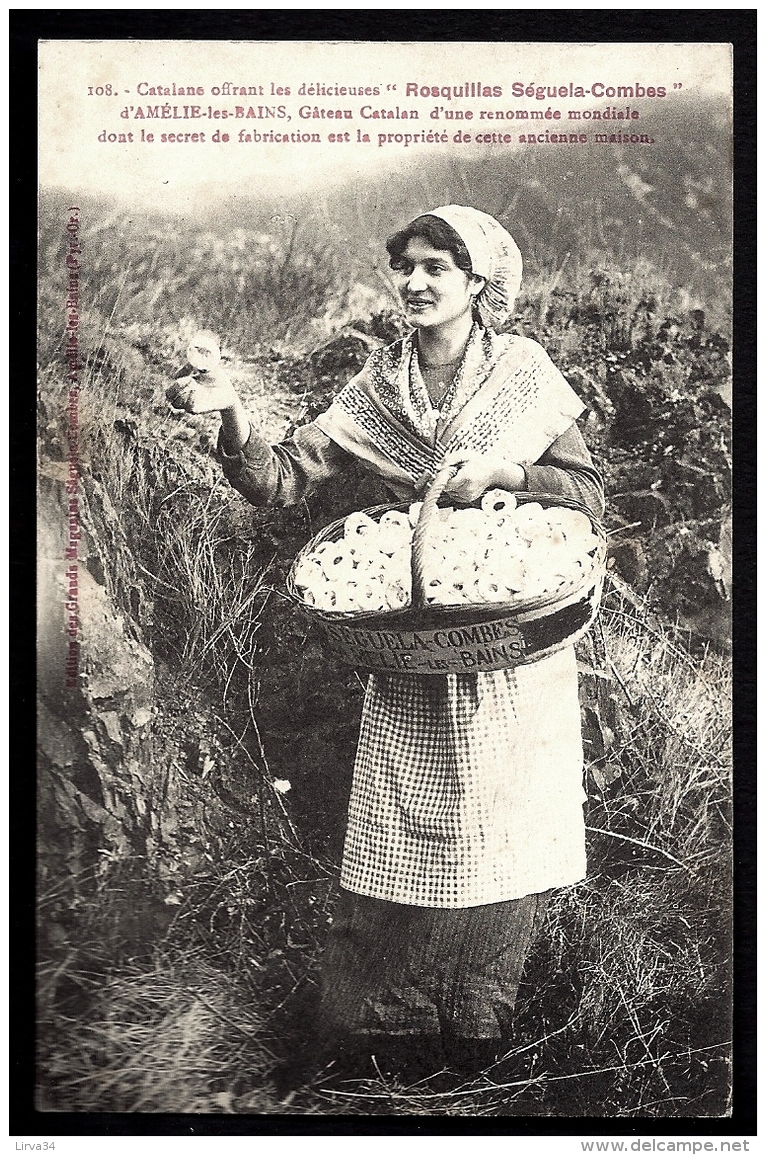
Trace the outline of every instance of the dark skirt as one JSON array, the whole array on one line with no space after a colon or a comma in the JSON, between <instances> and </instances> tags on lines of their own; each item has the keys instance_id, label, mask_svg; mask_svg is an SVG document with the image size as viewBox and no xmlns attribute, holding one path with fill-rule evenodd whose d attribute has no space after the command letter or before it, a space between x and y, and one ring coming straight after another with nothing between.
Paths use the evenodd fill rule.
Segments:
<instances>
[{"instance_id":1,"label":"dark skirt","mask_svg":"<svg viewBox=\"0 0 766 1155\"><path fill-rule=\"evenodd\" d=\"M327 1030L342 1036L419 1035L444 1038L499 1039L509 1037L514 1004L528 949L547 905L547 894L533 894L520 899L461 909L425 908L388 902L341 890L322 967L322 1014Z\"/></svg>"}]
</instances>

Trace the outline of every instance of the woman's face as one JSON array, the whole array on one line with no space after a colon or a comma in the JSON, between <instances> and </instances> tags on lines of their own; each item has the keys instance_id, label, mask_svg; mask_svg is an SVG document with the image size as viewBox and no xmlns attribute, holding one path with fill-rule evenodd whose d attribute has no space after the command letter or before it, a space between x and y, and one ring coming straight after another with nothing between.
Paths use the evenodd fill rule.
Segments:
<instances>
[{"instance_id":1,"label":"woman's face","mask_svg":"<svg viewBox=\"0 0 766 1155\"><path fill-rule=\"evenodd\" d=\"M451 251L433 248L421 238L412 238L401 257L392 263L393 272L406 317L410 324L418 328L433 328L450 322L471 313L473 301L484 284L482 279L466 273L456 266Z\"/></svg>"}]
</instances>

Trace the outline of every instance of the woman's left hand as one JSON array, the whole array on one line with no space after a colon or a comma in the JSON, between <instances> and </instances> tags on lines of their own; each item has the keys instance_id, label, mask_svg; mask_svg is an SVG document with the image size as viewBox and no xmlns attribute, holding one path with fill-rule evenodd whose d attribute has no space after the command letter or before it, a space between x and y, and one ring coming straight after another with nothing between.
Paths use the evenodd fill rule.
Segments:
<instances>
[{"instance_id":1,"label":"woman's left hand","mask_svg":"<svg viewBox=\"0 0 766 1155\"><path fill-rule=\"evenodd\" d=\"M469 454L458 452L447 455L442 465L452 465L457 471L444 490L445 494L465 503L473 503L488 490L496 487L514 491L522 491L526 485L526 474L521 465L508 462L498 456L482 454Z\"/></svg>"}]
</instances>

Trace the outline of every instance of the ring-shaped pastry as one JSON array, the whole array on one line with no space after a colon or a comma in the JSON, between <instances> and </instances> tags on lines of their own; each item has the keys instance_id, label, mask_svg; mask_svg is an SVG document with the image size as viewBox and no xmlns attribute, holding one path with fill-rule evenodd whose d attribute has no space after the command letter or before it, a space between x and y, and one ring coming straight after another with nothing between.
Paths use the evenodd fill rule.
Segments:
<instances>
[{"instance_id":1,"label":"ring-shaped pastry","mask_svg":"<svg viewBox=\"0 0 766 1155\"><path fill-rule=\"evenodd\" d=\"M321 561L321 567L328 580L335 583L351 581L354 571L354 557L345 543L342 541L334 544L333 548L324 552Z\"/></svg>"},{"instance_id":2,"label":"ring-shaped pastry","mask_svg":"<svg viewBox=\"0 0 766 1155\"><path fill-rule=\"evenodd\" d=\"M345 519L344 528L344 538L349 539L376 534L378 530L378 524L368 515L362 512L356 512L351 514Z\"/></svg>"},{"instance_id":3,"label":"ring-shaped pastry","mask_svg":"<svg viewBox=\"0 0 766 1155\"><path fill-rule=\"evenodd\" d=\"M517 508L517 501L514 494L500 488L494 488L485 493L481 502L481 509L487 515L505 517Z\"/></svg>"}]
</instances>

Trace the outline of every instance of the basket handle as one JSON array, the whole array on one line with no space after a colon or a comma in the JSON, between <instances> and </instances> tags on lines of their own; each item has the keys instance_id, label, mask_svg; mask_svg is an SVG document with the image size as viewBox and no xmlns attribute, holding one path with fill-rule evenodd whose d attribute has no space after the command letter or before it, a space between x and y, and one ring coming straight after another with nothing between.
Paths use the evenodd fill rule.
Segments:
<instances>
[{"instance_id":1,"label":"basket handle","mask_svg":"<svg viewBox=\"0 0 766 1155\"><path fill-rule=\"evenodd\" d=\"M447 485L459 470L457 466L445 465L435 475L424 494L422 507L414 531L412 545L412 608L422 608L426 603L424 564L426 542L435 514L438 501Z\"/></svg>"}]
</instances>

